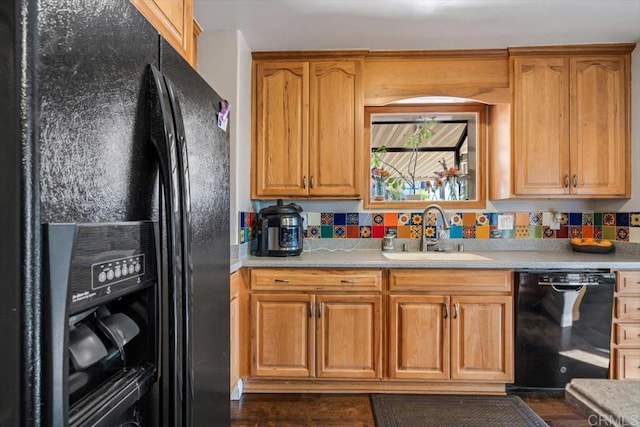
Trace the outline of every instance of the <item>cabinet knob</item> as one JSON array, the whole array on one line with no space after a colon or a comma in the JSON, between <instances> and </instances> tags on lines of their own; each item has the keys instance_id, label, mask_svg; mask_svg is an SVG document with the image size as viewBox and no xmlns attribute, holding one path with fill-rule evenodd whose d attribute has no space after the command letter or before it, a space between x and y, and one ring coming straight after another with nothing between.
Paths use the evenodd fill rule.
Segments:
<instances>
[{"instance_id":1,"label":"cabinet knob","mask_svg":"<svg viewBox=\"0 0 640 427\"><path fill-rule=\"evenodd\" d=\"M572 184L575 189L578 185L578 178L577 174L574 174L572 178Z\"/></svg>"},{"instance_id":2,"label":"cabinet knob","mask_svg":"<svg viewBox=\"0 0 640 427\"><path fill-rule=\"evenodd\" d=\"M567 188L569 187L569 176L567 173L564 178L564 187Z\"/></svg>"}]
</instances>

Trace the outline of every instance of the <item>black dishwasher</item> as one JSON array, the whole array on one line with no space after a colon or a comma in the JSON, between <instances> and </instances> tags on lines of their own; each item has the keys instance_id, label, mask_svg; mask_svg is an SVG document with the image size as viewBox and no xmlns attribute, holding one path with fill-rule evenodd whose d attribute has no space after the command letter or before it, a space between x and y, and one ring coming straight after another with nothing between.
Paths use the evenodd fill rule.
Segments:
<instances>
[{"instance_id":1,"label":"black dishwasher","mask_svg":"<svg viewBox=\"0 0 640 427\"><path fill-rule=\"evenodd\" d=\"M517 292L516 296L515 383L510 389L525 391L530 390L562 390L572 378L607 378L609 374L611 329L615 274L607 270L531 270L518 272L516 276Z\"/></svg>"}]
</instances>

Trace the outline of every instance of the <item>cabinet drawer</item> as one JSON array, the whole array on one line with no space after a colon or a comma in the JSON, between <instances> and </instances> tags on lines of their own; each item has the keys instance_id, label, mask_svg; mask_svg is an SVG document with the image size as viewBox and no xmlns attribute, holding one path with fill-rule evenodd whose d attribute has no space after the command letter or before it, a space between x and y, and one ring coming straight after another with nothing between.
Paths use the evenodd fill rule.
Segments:
<instances>
[{"instance_id":1,"label":"cabinet drawer","mask_svg":"<svg viewBox=\"0 0 640 427\"><path fill-rule=\"evenodd\" d=\"M640 294L640 271L617 271L617 281L616 292L620 294Z\"/></svg>"},{"instance_id":2,"label":"cabinet drawer","mask_svg":"<svg viewBox=\"0 0 640 427\"><path fill-rule=\"evenodd\" d=\"M614 349L616 379L640 379L640 349Z\"/></svg>"},{"instance_id":3,"label":"cabinet drawer","mask_svg":"<svg viewBox=\"0 0 640 427\"><path fill-rule=\"evenodd\" d=\"M617 320L636 320L640 321L640 297L615 297L615 315Z\"/></svg>"},{"instance_id":4,"label":"cabinet drawer","mask_svg":"<svg viewBox=\"0 0 640 427\"><path fill-rule=\"evenodd\" d=\"M463 293L467 295L472 294L484 294L491 292L506 294L512 293L512 272L508 270L463 270L441 269L419 269L409 270L391 270L389 276L389 291L403 291L444 293L449 294Z\"/></svg>"},{"instance_id":5,"label":"cabinet drawer","mask_svg":"<svg viewBox=\"0 0 640 427\"><path fill-rule=\"evenodd\" d=\"M614 334L615 344L621 346L629 346L633 347L640 348L640 323L633 323L629 324L615 324Z\"/></svg>"},{"instance_id":6,"label":"cabinet drawer","mask_svg":"<svg viewBox=\"0 0 640 427\"><path fill-rule=\"evenodd\" d=\"M356 291L381 291L382 285L382 270L334 270L312 269L269 269L251 269L251 290L288 291L294 290L307 291L333 291L337 290Z\"/></svg>"}]
</instances>

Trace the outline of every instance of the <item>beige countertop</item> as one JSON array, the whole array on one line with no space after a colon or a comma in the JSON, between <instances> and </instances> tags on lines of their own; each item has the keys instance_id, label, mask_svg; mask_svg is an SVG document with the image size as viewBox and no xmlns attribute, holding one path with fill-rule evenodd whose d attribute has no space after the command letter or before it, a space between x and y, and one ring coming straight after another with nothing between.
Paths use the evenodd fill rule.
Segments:
<instances>
[{"instance_id":1,"label":"beige countertop","mask_svg":"<svg viewBox=\"0 0 640 427\"><path fill-rule=\"evenodd\" d=\"M640 256L634 253L621 253L601 254L579 253L568 250L492 250L470 251L465 252L481 255L491 260L418 260L391 260L385 257L381 250L369 249L346 250L340 249L314 249L293 257L260 257L252 256L232 261L232 268L251 267L286 268L447 268L470 269L597 269L640 269Z\"/></svg>"}]
</instances>

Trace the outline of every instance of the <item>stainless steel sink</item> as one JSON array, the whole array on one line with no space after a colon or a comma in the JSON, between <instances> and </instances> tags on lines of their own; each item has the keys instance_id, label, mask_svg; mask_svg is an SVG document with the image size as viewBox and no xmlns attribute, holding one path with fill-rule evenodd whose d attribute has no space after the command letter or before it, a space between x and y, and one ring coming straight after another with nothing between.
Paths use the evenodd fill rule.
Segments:
<instances>
[{"instance_id":1,"label":"stainless steel sink","mask_svg":"<svg viewBox=\"0 0 640 427\"><path fill-rule=\"evenodd\" d=\"M383 252L383 255L390 260L399 261L480 261L478 260L486 261L490 261L493 259L472 253L462 252Z\"/></svg>"}]
</instances>

